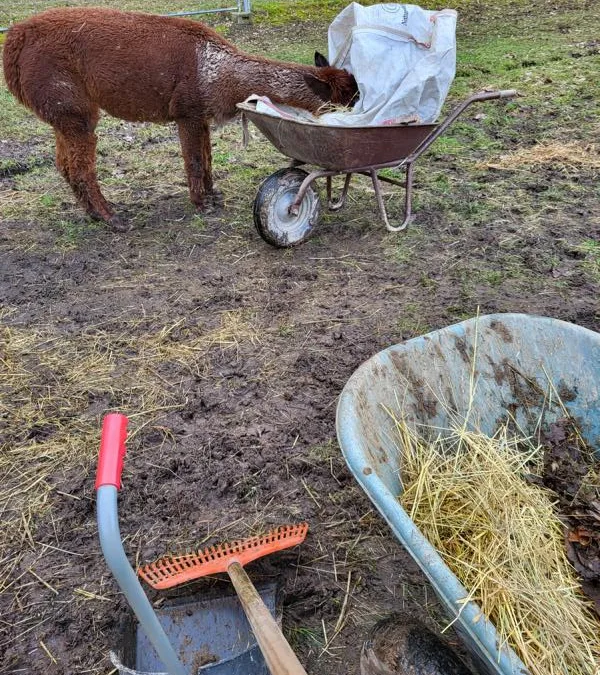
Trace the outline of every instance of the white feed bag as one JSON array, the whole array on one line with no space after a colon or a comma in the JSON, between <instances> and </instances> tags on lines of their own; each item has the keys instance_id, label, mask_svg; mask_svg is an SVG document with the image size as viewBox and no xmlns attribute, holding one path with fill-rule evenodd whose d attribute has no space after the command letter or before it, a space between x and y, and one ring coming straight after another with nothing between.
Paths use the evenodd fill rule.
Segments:
<instances>
[{"instance_id":1,"label":"white feed bag","mask_svg":"<svg viewBox=\"0 0 600 675\"><path fill-rule=\"evenodd\" d=\"M456 30L457 14L454 10L426 11L417 6L387 3L364 7L354 1L336 17L329 28L329 56L331 65L348 70L354 74L360 90L360 100L349 114L331 113L322 116L322 123L363 126L394 124L410 121L421 123L432 123L436 121L455 75L456 61Z\"/></svg>"},{"instance_id":2,"label":"white feed bag","mask_svg":"<svg viewBox=\"0 0 600 675\"><path fill-rule=\"evenodd\" d=\"M376 126L409 123L432 123L436 121L455 75L456 61L456 30L457 14L455 10L428 11L414 5L386 3L365 7L353 1L333 21L328 30L329 59L332 66L349 70L356 78L360 93L360 99L351 111L327 113L317 118L305 112L297 114L298 121L345 126ZM273 104L263 97L251 97L257 104L257 111L277 116L287 117L295 115L293 109Z\"/></svg>"}]
</instances>

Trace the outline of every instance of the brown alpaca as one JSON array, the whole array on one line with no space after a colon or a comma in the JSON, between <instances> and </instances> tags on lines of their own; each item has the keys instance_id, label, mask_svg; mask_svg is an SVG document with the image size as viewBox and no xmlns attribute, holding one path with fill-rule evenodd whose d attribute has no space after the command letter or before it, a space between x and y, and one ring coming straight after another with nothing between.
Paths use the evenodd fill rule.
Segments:
<instances>
[{"instance_id":1,"label":"brown alpaca","mask_svg":"<svg viewBox=\"0 0 600 675\"><path fill-rule=\"evenodd\" d=\"M273 101L299 107L316 113L325 102L349 105L357 92L356 82L348 72L330 67L325 58L315 53L315 67L279 62L243 53L211 29L195 21L97 8L59 8L46 11L11 27L7 35L3 53L5 78L9 89L20 102L53 127L56 138L56 164L81 204L92 217L105 221L118 230L128 229L102 196L96 174L96 128L100 108L115 117L131 121L177 122L191 200L202 211L219 201L218 191L213 189L209 121L225 122L237 113L236 105L252 94L269 96Z\"/></svg>"}]
</instances>

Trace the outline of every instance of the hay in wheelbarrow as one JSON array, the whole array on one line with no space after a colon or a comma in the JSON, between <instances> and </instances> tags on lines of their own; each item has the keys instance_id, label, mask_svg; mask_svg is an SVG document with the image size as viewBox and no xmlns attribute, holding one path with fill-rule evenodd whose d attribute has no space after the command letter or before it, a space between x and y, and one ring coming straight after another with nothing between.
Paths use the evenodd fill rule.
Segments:
<instances>
[{"instance_id":1,"label":"hay in wheelbarrow","mask_svg":"<svg viewBox=\"0 0 600 675\"><path fill-rule=\"evenodd\" d=\"M564 540L564 526L555 507L556 494L526 478L532 473L540 474L543 467L544 448L531 439L518 437L504 425L491 437L458 424L442 434L431 429L437 436L431 440L404 421L395 419L403 470L402 477L404 488L400 501L413 520L469 592L469 596L494 623L502 641L506 641L518 654L532 675L594 675L600 666L600 625L580 587L575 570L568 561Z\"/></svg>"},{"instance_id":2,"label":"hay in wheelbarrow","mask_svg":"<svg viewBox=\"0 0 600 675\"><path fill-rule=\"evenodd\" d=\"M528 670L512 648L501 639L498 630L475 601L469 599L469 593L407 513L397 498L403 492L404 469L394 422L388 411L392 410L418 428L449 429L468 414L473 427L490 436L510 417L524 434L532 435L541 425L551 425L567 415L576 421L581 437L600 460L600 409L598 402L600 375L600 334L556 319L523 314L492 314L467 320L384 349L359 367L346 384L339 400L336 418L336 430L342 452L353 475L401 543L417 563L448 612L481 672L487 675L524 675Z\"/></svg>"}]
</instances>

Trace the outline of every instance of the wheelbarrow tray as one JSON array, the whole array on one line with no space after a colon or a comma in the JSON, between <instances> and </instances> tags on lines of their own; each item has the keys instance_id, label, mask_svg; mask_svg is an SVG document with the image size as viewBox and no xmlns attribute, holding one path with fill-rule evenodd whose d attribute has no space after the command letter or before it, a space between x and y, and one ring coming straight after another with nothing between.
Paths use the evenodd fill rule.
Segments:
<instances>
[{"instance_id":1,"label":"wheelbarrow tray","mask_svg":"<svg viewBox=\"0 0 600 675\"><path fill-rule=\"evenodd\" d=\"M434 124L418 125L376 126L348 127L313 124L278 118L264 113L258 113L251 104L238 104L238 108L251 120L268 140L284 155L303 164L315 165L327 170L347 172L373 166L399 164L406 158L415 152L423 142L438 126Z\"/></svg>"},{"instance_id":2,"label":"wheelbarrow tray","mask_svg":"<svg viewBox=\"0 0 600 675\"><path fill-rule=\"evenodd\" d=\"M570 415L576 419L585 441L597 450L600 446L600 334L560 320L523 314L495 314L468 320L388 348L378 353L357 369L345 386L338 403L336 424L339 443L350 470L400 541L425 573L439 598L456 620L454 625L484 672L496 675L514 675L528 671L510 648L500 645L494 625L483 616L475 602L463 603L468 593L400 505L402 469L393 422L385 408L394 411L409 422L447 428L451 425L449 409L463 418L470 409L469 418L483 433L492 434L509 410L523 431L532 431L543 413L547 424L565 415L559 405L549 407L545 393L552 389L559 394ZM476 382L473 404L469 409L471 375L473 371Z\"/></svg>"}]
</instances>

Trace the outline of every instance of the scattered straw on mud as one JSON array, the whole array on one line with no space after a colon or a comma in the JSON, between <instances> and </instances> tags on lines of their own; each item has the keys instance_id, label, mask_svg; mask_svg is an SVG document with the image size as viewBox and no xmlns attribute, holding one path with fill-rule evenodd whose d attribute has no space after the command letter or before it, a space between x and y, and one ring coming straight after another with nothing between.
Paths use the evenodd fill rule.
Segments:
<instances>
[{"instance_id":1,"label":"scattered straw on mud","mask_svg":"<svg viewBox=\"0 0 600 675\"><path fill-rule=\"evenodd\" d=\"M401 421L395 421L400 440L403 487L401 502L424 535L440 552L446 562L469 592L469 599L478 603L485 615L491 619L503 641L508 641L534 675L595 675L600 662L600 628L580 590L576 575L567 558L562 524L555 511L553 493L523 479L541 459L542 450L525 440L511 437L504 427L492 438L456 426L448 437L428 442Z\"/></svg>"},{"instance_id":2,"label":"scattered straw on mud","mask_svg":"<svg viewBox=\"0 0 600 675\"><path fill-rule=\"evenodd\" d=\"M503 155L495 162L483 165L488 168L516 171L523 169L527 169L543 167L550 167L572 172L583 170L600 170L600 144L584 144L577 142L539 144L529 148L523 148L511 154Z\"/></svg>"},{"instance_id":3,"label":"scattered straw on mud","mask_svg":"<svg viewBox=\"0 0 600 675\"><path fill-rule=\"evenodd\" d=\"M91 328L85 333L61 334L49 327L25 328L5 325L0 331L0 595L13 585L12 571L26 550L36 551L36 524L48 509L49 499L60 475L76 466L89 467L97 453L101 418L107 411L116 409L132 417L130 439L168 409L181 407L186 402L179 386L183 375L203 372L210 349L237 349L242 342L259 340L251 321L254 317L243 311L222 312L214 329L190 324L184 319L155 330L141 331L134 321L117 334ZM5 311L0 317L3 321L11 314Z\"/></svg>"}]
</instances>

